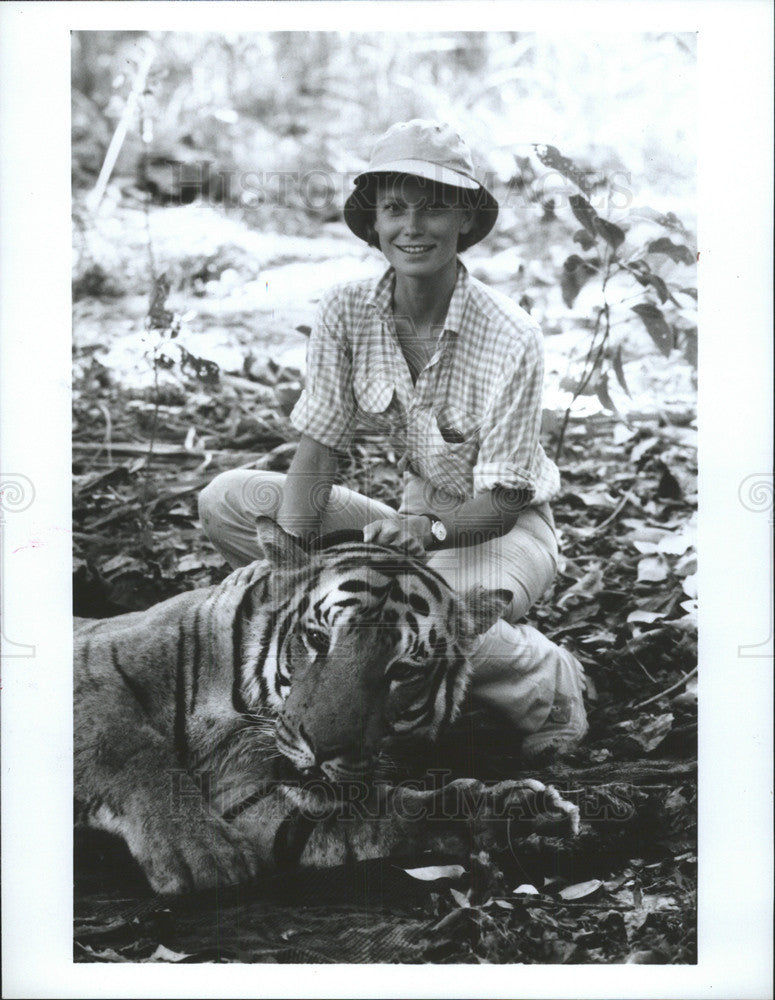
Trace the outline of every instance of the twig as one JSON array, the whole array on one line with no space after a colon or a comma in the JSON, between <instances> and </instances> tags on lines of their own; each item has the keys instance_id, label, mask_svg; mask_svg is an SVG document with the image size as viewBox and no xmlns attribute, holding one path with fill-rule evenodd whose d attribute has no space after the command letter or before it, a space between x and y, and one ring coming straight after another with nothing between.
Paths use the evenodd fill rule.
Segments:
<instances>
[{"instance_id":1,"label":"twig","mask_svg":"<svg viewBox=\"0 0 775 1000\"><path fill-rule=\"evenodd\" d=\"M104 403L98 401L97 405L105 419L106 424L105 437L105 445L107 453L108 462L113 465L112 450L112 423L110 411Z\"/></svg>"},{"instance_id":2,"label":"twig","mask_svg":"<svg viewBox=\"0 0 775 1000\"><path fill-rule=\"evenodd\" d=\"M575 388L571 402L566 409L559 435L554 457L555 462L559 460L563 450L564 438L569 420L572 407L578 397L583 394L597 368L602 356L610 334L611 325L610 316L610 306L606 296L606 287L611 275L614 255L612 251L606 258L601 290L603 298L603 306L598 312L593 331L589 349L584 364L582 381ZM591 364L589 362L595 348L601 319L605 315L605 326L602 338Z\"/></svg>"},{"instance_id":3,"label":"twig","mask_svg":"<svg viewBox=\"0 0 775 1000\"><path fill-rule=\"evenodd\" d=\"M622 511L628 502L634 502L634 498L630 491L626 491L611 514L603 521L595 526L592 530L592 535L606 527L616 519Z\"/></svg>"},{"instance_id":4,"label":"twig","mask_svg":"<svg viewBox=\"0 0 775 1000\"><path fill-rule=\"evenodd\" d=\"M201 458L205 453L204 451L188 450L178 444L169 444L162 442L155 442L153 458L159 459L164 458ZM138 444L127 442L112 442L112 452L121 455L148 456L148 445L144 443ZM73 450L102 452L105 446L103 442L81 441L73 441Z\"/></svg>"},{"instance_id":5,"label":"twig","mask_svg":"<svg viewBox=\"0 0 775 1000\"><path fill-rule=\"evenodd\" d=\"M687 682L696 675L699 667L695 667L678 681L663 691L634 706L634 711L643 708L670 694L679 689Z\"/></svg>"},{"instance_id":6,"label":"twig","mask_svg":"<svg viewBox=\"0 0 775 1000\"><path fill-rule=\"evenodd\" d=\"M151 42L147 41L140 65L120 120L112 138L96 183L91 193L87 196L86 203L91 212L96 212L101 202L124 140L128 131L129 121L145 85L146 79L155 54L155 46Z\"/></svg>"}]
</instances>

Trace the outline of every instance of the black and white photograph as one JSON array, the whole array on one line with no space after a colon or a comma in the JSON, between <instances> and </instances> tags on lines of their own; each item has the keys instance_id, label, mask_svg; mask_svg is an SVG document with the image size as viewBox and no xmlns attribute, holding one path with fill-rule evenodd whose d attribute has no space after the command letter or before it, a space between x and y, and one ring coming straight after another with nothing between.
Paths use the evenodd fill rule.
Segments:
<instances>
[{"instance_id":1,"label":"black and white photograph","mask_svg":"<svg viewBox=\"0 0 775 1000\"><path fill-rule=\"evenodd\" d=\"M46 300L45 271L58 266L70 313L25 358L42 369L60 448L50 474L70 492L66 517L54 520L35 462L4 465L0 496L2 579L43 550L58 563L57 670L63 673L51 818L67 859L61 917L72 970L98 997L102 972L137 996L186 995L193 965L212 983L255 964L272 970L272 995L364 995L655 996L706 996L706 903L749 881L751 925L771 922L770 730L739 706L772 697L772 474L760 412L769 344L765 302L734 301L755 351L706 318L720 289L702 275L706 253L719 272L702 158L726 158L725 218L745 189L743 135L723 135L710 153L703 144L702 33L689 17L534 24L515 3L494 25L459 18L460 4L371 4L395 15L371 25L355 4L333 4L305 30L284 2L279 18L215 18L212 4L153 4L155 16L73 17L66 32L68 80L57 78L56 108L69 104L64 155L52 163L61 236L9 317L6 332ZM48 663L28 625L39 620L4 585L3 727L20 677ZM771 951L743 970L724 969L741 996L759 997ZM372 966L416 968L418 978L365 983ZM728 841L749 836L761 845L748 863ZM743 523L742 533L713 514L716 498ZM13 850L19 833L17 781L11 785ZM744 923L714 935L731 952ZM739 436L743 470L722 464ZM772 108L771 80L762 82L762 122ZM728 856L709 867L719 827ZM279 966L291 965L298 980L279 988ZM746 545L763 568L745 573ZM27 996L18 968L10 995ZM744 750L724 753L742 727Z\"/></svg>"}]
</instances>

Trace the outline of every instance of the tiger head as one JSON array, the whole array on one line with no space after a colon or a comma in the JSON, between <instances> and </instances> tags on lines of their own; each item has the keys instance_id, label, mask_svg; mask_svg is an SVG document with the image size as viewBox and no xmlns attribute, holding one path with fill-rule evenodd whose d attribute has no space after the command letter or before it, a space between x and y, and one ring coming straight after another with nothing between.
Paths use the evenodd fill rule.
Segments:
<instances>
[{"instance_id":1,"label":"tiger head","mask_svg":"<svg viewBox=\"0 0 775 1000\"><path fill-rule=\"evenodd\" d=\"M475 638L495 623L513 597L509 591L478 588L457 596L438 573L406 553L370 543L347 541L310 553L269 518L258 519L258 544L270 565L263 613L255 619L243 676L243 694L249 705L259 703L277 713L276 746L304 774L320 772L332 781L354 779L369 773L384 746L410 738L432 738L455 716L464 695L469 669L466 654Z\"/></svg>"}]
</instances>

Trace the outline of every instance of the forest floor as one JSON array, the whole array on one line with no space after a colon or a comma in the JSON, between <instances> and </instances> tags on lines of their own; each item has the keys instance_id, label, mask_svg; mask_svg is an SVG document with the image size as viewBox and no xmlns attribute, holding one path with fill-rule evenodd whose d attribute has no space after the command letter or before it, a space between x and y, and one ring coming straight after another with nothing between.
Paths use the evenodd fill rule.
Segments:
<instances>
[{"instance_id":1,"label":"forest floor","mask_svg":"<svg viewBox=\"0 0 775 1000\"><path fill-rule=\"evenodd\" d=\"M629 394L611 392L616 410L585 394L574 403L558 457L564 485L553 507L561 539L562 563L552 590L531 610L528 621L578 654L588 674L590 733L581 748L564 759L547 761L529 772L579 801L586 832L575 846L528 844L516 868L485 856L473 857L467 869L427 883L385 864L306 876L258 891L166 900L154 899L121 846L95 835L76 835L76 961L688 963L696 961L696 422L692 369L675 353L666 359L646 346L623 359ZM96 221L77 214L73 339L74 613L95 618L143 608L183 590L218 582L228 570L204 537L196 513L196 492L218 472L240 466L286 470L298 438L287 418L303 384L305 339L317 297L334 282L381 273L377 255L359 248L342 223L325 224L296 237L257 231L222 209L200 204L145 210L115 194ZM551 239L525 242L465 255L469 271L517 298L529 295L546 335L547 368L543 436L548 454L557 454L575 364L583 356L590 328L563 304L553 276L556 265ZM363 437L342 472L346 484L396 505L398 481L394 456L385 445ZM526 773L492 725L467 718L467 768L488 779ZM174 340L149 330L149 231L155 270L167 272L171 287L165 306L183 320ZM455 765L454 742L439 748L440 762Z\"/></svg>"}]
</instances>

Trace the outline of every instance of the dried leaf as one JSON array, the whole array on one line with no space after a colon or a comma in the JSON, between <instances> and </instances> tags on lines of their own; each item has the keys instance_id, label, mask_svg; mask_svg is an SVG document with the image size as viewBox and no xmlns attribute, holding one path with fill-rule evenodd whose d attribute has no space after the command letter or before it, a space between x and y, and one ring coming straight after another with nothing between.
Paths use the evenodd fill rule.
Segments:
<instances>
[{"instance_id":1,"label":"dried leaf","mask_svg":"<svg viewBox=\"0 0 775 1000\"><path fill-rule=\"evenodd\" d=\"M682 587L684 592L692 599L696 600L698 595L697 584L697 573L687 576L682 581Z\"/></svg>"},{"instance_id":2,"label":"dried leaf","mask_svg":"<svg viewBox=\"0 0 775 1000\"><path fill-rule=\"evenodd\" d=\"M528 895L540 895L539 890L531 884L522 884L513 890L513 894Z\"/></svg>"},{"instance_id":3,"label":"dried leaf","mask_svg":"<svg viewBox=\"0 0 775 1000\"><path fill-rule=\"evenodd\" d=\"M698 703L698 685L697 678L693 677L686 683L684 691L677 694L671 700L671 704L681 707L690 708L695 707Z\"/></svg>"},{"instance_id":4,"label":"dried leaf","mask_svg":"<svg viewBox=\"0 0 775 1000\"><path fill-rule=\"evenodd\" d=\"M637 434L637 430L629 427L623 423L617 423L614 427L612 437L614 444L619 445L623 444L632 439Z\"/></svg>"},{"instance_id":5,"label":"dried leaf","mask_svg":"<svg viewBox=\"0 0 775 1000\"><path fill-rule=\"evenodd\" d=\"M450 893L457 904L459 908L470 908L471 904L468 895L450 887Z\"/></svg>"},{"instance_id":6,"label":"dried leaf","mask_svg":"<svg viewBox=\"0 0 775 1000\"><path fill-rule=\"evenodd\" d=\"M444 878L449 878L456 879L462 876L465 872L465 868L457 864L422 867L410 869L403 869L407 874L416 879L424 881L432 881Z\"/></svg>"},{"instance_id":7,"label":"dried leaf","mask_svg":"<svg viewBox=\"0 0 775 1000\"><path fill-rule=\"evenodd\" d=\"M602 881L598 879L593 879L588 881L572 885L560 890L559 894L562 899L566 901L576 901L589 898L599 892L603 885Z\"/></svg>"},{"instance_id":8,"label":"dried leaf","mask_svg":"<svg viewBox=\"0 0 775 1000\"><path fill-rule=\"evenodd\" d=\"M113 576L117 575L121 572L125 573L133 571L145 572L146 567L144 563L129 555L122 553L115 556L100 566L100 570L104 576Z\"/></svg>"},{"instance_id":9,"label":"dried leaf","mask_svg":"<svg viewBox=\"0 0 775 1000\"><path fill-rule=\"evenodd\" d=\"M684 577L694 575L697 571L697 555L693 550L688 552L678 560L673 568L673 572L678 576Z\"/></svg>"},{"instance_id":10,"label":"dried leaf","mask_svg":"<svg viewBox=\"0 0 775 1000\"><path fill-rule=\"evenodd\" d=\"M633 740L647 753L653 751L661 744L672 729L674 718L673 713L666 713L655 717L643 716L635 720L630 720L620 723L613 727L617 731L623 732L628 738Z\"/></svg>"},{"instance_id":11,"label":"dried leaf","mask_svg":"<svg viewBox=\"0 0 775 1000\"><path fill-rule=\"evenodd\" d=\"M159 944L154 952L148 957L147 961L151 961L178 962L190 957L188 953L182 953L174 951L161 944Z\"/></svg>"},{"instance_id":12,"label":"dried leaf","mask_svg":"<svg viewBox=\"0 0 775 1000\"><path fill-rule=\"evenodd\" d=\"M665 536L659 543L659 551L665 554L672 555L682 555L691 547L696 543L696 532L681 532L679 533L671 533Z\"/></svg>"},{"instance_id":13,"label":"dried leaf","mask_svg":"<svg viewBox=\"0 0 775 1000\"><path fill-rule=\"evenodd\" d=\"M188 572L206 567L219 567L223 565L223 558L217 553L205 553L198 554L192 553L183 556L177 565L177 572Z\"/></svg>"},{"instance_id":14,"label":"dried leaf","mask_svg":"<svg viewBox=\"0 0 775 1000\"><path fill-rule=\"evenodd\" d=\"M659 548L658 544L650 541L640 541L631 539L631 544L643 555L654 555L659 553Z\"/></svg>"},{"instance_id":15,"label":"dried leaf","mask_svg":"<svg viewBox=\"0 0 775 1000\"><path fill-rule=\"evenodd\" d=\"M650 611L643 609L639 609L629 614L627 618L627 623L636 623L651 624L666 617L665 613Z\"/></svg>"},{"instance_id":16,"label":"dried leaf","mask_svg":"<svg viewBox=\"0 0 775 1000\"><path fill-rule=\"evenodd\" d=\"M569 494L580 500L588 507L598 507L610 510L615 509L617 501L612 496L602 489L597 492L576 492Z\"/></svg>"},{"instance_id":17,"label":"dried leaf","mask_svg":"<svg viewBox=\"0 0 775 1000\"><path fill-rule=\"evenodd\" d=\"M660 439L656 437L649 437L636 444L633 448L630 456L632 461L636 464L640 461L642 457L656 445L660 443Z\"/></svg>"},{"instance_id":18,"label":"dried leaf","mask_svg":"<svg viewBox=\"0 0 775 1000\"><path fill-rule=\"evenodd\" d=\"M658 486L657 494L660 498L667 499L679 500L683 498L683 491L680 483L667 466L663 466L662 472Z\"/></svg>"},{"instance_id":19,"label":"dried leaf","mask_svg":"<svg viewBox=\"0 0 775 1000\"><path fill-rule=\"evenodd\" d=\"M662 556L658 555L650 555L639 561L638 565L637 580L640 582L662 582L667 578L669 570L666 560Z\"/></svg>"}]
</instances>

